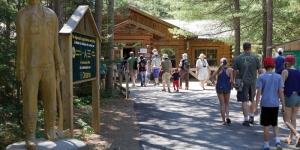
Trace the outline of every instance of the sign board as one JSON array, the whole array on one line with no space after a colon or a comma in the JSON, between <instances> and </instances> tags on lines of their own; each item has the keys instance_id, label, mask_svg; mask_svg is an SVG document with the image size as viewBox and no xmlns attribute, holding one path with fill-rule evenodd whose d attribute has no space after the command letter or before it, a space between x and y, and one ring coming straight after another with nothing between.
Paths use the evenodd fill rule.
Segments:
<instances>
[{"instance_id":1,"label":"sign board","mask_svg":"<svg viewBox=\"0 0 300 150\"><path fill-rule=\"evenodd\" d=\"M298 70L300 70L300 50L285 50L283 54L285 56L289 55L293 55L295 57L296 61L295 68Z\"/></svg>"},{"instance_id":2,"label":"sign board","mask_svg":"<svg viewBox=\"0 0 300 150\"><path fill-rule=\"evenodd\" d=\"M73 82L78 81L80 81L96 77L96 38L77 33L73 32L72 35L72 48L73 68Z\"/></svg>"},{"instance_id":3,"label":"sign board","mask_svg":"<svg viewBox=\"0 0 300 150\"><path fill-rule=\"evenodd\" d=\"M147 53L147 48L140 48L140 52L138 53Z\"/></svg>"}]
</instances>

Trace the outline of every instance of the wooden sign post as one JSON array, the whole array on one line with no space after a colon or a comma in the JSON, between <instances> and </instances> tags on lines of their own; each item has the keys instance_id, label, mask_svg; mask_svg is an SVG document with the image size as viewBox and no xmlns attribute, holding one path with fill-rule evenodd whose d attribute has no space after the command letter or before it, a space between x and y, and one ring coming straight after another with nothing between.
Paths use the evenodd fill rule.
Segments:
<instances>
[{"instance_id":1,"label":"wooden sign post","mask_svg":"<svg viewBox=\"0 0 300 150\"><path fill-rule=\"evenodd\" d=\"M91 11L88 6L84 5L78 7L67 22L60 31L59 33L61 37L61 48L65 66L66 70L66 75L62 83L62 95L64 110L64 129L70 129L73 138L74 121L73 120L73 85L76 84L86 82L91 82L92 86L92 126L95 132L98 133L100 132L100 98L99 83L100 79L99 74L100 62L99 58L100 54L99 47L101 42L101 38L96 25L93 17Z\"/></svg>"}]
</instances>

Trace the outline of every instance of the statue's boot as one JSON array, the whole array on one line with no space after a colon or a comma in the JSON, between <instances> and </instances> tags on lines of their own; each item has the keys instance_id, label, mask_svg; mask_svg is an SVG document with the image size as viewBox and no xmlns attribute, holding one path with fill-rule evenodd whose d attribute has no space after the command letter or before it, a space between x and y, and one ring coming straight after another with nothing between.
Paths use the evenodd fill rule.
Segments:
<instances>
[{"instance_id":1,"label":"statue's boot","mask_svg":"<svg viewBox=\"0 0 300 150\"><path fill-rule=\"evenodd\" d=\"M58 140L58 137L55 130L56 112L55 114L55 112L51 112L50 110L49 116L48 114L46 118L45 116L45 139L52 141L54 141Z\"/></svg>"},{"instance_id":2,"label":"statue's boot","mask_svg":"<svg viewBox=\"0 0 300 150\"><path fill-rule=\"evenodd\" d=\"M36 126L37 118L37 114L31 113L29 114L24 114L23 119L24 126L25 132L25 136L26 148L29 150L37 150L38 146L36 139Z\"/></svg>"}]
</instances>

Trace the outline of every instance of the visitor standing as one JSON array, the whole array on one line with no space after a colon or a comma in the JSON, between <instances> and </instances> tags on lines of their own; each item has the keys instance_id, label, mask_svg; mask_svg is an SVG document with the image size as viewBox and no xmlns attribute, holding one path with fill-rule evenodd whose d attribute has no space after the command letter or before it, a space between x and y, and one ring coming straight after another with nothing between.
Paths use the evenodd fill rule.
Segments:
<instances>
[{"instance_id":1,"label":"visitor standing","mask_svg":"<svg viewBox=\"0 0 300 150\"><path fill-rule=\"evenodd\" d=\"M138 68L137 66L138 70L138 73L140 77L139 76L141 83L141 87L144 86L146 86L146 82L144 81L146 81L146 77L147 63L142 55L140 57L140 62L138 64Z\"/></svg>"},{"instance_id":2,"label":"visitor standing","mask_svg":"<svg viewBox=\"0 0 300 150\"><path fill-rule=\"evenodd\" d=\"M169 61L168 56L167 54L163 54L163 61L161 63L161 69L164 71L162 75L162 79L163 89L162 91L166 91L166 85L167 83L168 92L170 92L170 79L171 75L170 77L172 70L172 64L170 60Z\"/></svg>"},{"instance_id":3,"label":"visitor standing","mask_svg":"<svg viewBox=\"0 0 300 150\"><path fill-rule=\"evenodd\" d=\"M180 74L178 72L178 68L175 68L174 71L173 75L172 73L173 80L173 84L174 92L179 92L179 86L180 78Z\"/></svg>"},{"instance_id":4,"label":"visitor standing","mask_svg":"<svg viewBox=\"0 0 300 150\"><path fill-rule=\"evenodd\" d=\"M188 90L189 86L189 75L190 63L187 57L189 56L185 53L183 54L182 55L182 59L181 59L179 64L180 70L180 88L182 88L182 82L185 81L185 89Z\"/></svg>"},{"instance_id":5,"label":"visitor standing","mask_svg":"<svg viewBox=\"0 0 300 150\"><path fill-rule=\"evenodd\" d=\"M159 56L157 52L155 53L154 54L155 58L152 60L151 69L152 67L154 78L154 82L155 80L154 86L157 87L159 86L159 76L161 61L161 59L157 57Z\"/></svg>"},{"instance_id":6,"label":"visitor standing","mask_svg":"<svg viewBox=\"0 0 300 150\"><path fill-rule=\"evenodd\" d=\"M266 72L258 76L258 78L256 82L257 91L256 96L256 106L254 110L254 114L258 114L257 108L260 101L261 110L260 119L260 123L263 127L264 135L264 143L263 150L269 150L269 130L270 124L273 128L273 133L275 137L276 145L275 143L276 149L277 150L282 150L281 144L279 136L278 119L279 103L278 99L281 98L280 99L282 106L281 113L284 114L285 112L285 104L283 92L283 86L284 88L283 82L281 76L273 72L275 65L274 59L271 57L266 57L263 61L264 68L266 69Z\"/></svg>"},{"instance_id":7,"label":"visitor standing","mask_svg":"<svg viewBox=\"0 0 300 150\"><path fill-rule=\"evenodd\" d=\"M100 72L101 84L100 84L102 89L106 88L105 87L106 73L105 69L106 71L106 64L104 62L104 58L102 55L100 59L101 63L100 68Z\"/></svg>"},{"instance_id":8,"label":"visitor standing","mask_svg":"<svg viewBox=\"0 0 300 150\"><path fill-rule=\"evenodd\" d=\"M285 56L284 58L283 54L284 50L282 48L278 48L277 52L278 54L279 55L274 58L275 62L275 71L277 74L281 74L284 69Z\"/></svg>"},{"instance_id":9,"label":"visitor standing","mask_svg":"<svg viewBox=\"0 0 300 150\"><path fill-rule=\"evenodd\" d=\"M300 73L299 71L295 69L294 65L296 60L294 56L290 55L289 55L285 57L285 61L284 66L285 66L285 70L283 70L281 75L284 83L284 90L285 108L285 112L283 116L283 119L285 123L290 130L290 133L288 137L285 141L287 143L292 145L293 135L294 133L296 136L296 147L300 146L299 134L296 130L296 126L297 126L296 122L296 118L299 110L300 104L300 96L299 98L300 92Z\"/></svg>"},{"instance_id":10,"label":"visitor standing","mask_svg":"<svg viewBox=\"0 0 300 150\"><path fill-rule=\"evenodd\" d=\"M251 43L247 42L246 41L243 45L243 47L244 53L240 55L235 58L232 66L233 72L233 77L235 82L237 78L238 79L241 79L243 83L242 90L237 92L237 100L241 102L242 102L242 109L244 117L244 120L243 125L247 126L251 126L250 125L249 123L253 124L254 122L254 113L255 103L254 98L256 90L255 84L256 82L257 77L257 73L262 74L263 72L261 64L259 58L251 54ZM248 103L250 100L250 119L249 116ZM239 70L238 77L236 77L237 70L238 72Z\"/></svg>"},{"instance_id":11,"label":"visitor standing","mask_svg":"<svg viewBox=\"0 0 300 150\"><path fill-rule=\"evenodd\" d=\"M136 74L137 68L137 58L135 57L133 52L130 52L129 54L130 56L127 60L127 72L129 72L129 75L131 79L132 83L132 87L135 87Z\"/></svg>"},{"instance_id":12,"label":"visitor standing","mask_svg":"<svg viewBox=\"0 0 300 150\"><path fill-rule=\"evenodd\" d=\"M196 63L196 75L198 76L198 80L200 80L200 85L203 91L204 90L205 90L204 84L209 77L208 73L210 72L210 68L208 63L206 59L204 58L206 57L202 52L199 56L199 58Z\"/></svg>"},{"instance_id":13,"label":"visitor standing","mask_svg":"<svg viewBox=\"0 0 300 150\"><path fill-rule=\"evenodd\" d=\"M146 81L146 85L150 83L151 67L151 60L147 60L147 66L146 77L147 75Z\"/></svg>"},{"instance_id":14,"label":"visitor standing","mask_svg":"<svg viewBox=\"0 0 300 150\"><path fill-rule=\"evenodd\" d=\"M222 119L221 124L224 125L232 123L229 117L229 111L230 107L229 106L229 102L231 90L233 87L233 80L232 69L227 67L228 62L226 58L221 58L220 62L221 64L219 68L215 71L209 79L214 83L213 79L214 79L217 74L218 76L216 87L216 90L217 94L220 104L220 111ZM226 116L226 120L225 122L225 118Z\"/></svg>"}]
</instances>

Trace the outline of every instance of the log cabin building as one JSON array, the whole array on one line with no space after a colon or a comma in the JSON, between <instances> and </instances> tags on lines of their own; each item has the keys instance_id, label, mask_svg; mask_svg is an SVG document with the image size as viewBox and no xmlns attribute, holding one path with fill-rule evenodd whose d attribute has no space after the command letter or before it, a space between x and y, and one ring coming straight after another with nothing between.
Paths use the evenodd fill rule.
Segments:
<instances>
[{"instance_id":1,"label":"log cabin building","mask_svg":"<svg viewBox=\"0 0 300 150\"><path fill-rule=\"evenodd\" d=\"M177 38L173 38L174 35L170 33L168 29L173 28L180 28L173 24L167 22L144 12L130 5L125 8L119 8L115 10L114 23L115 24L114 31L114 44L120 46L115 47L114 54L114 58L124 57L129 56L129 52L134 52L135 56L143 55L147 60L151 58L153 49L157 49L160 55L166 52L169 56L169 58L172 62L173 68L178 67L179 63L182 58L182 53L187 53L189 59L191 63L191 67L195 68L196 61L201 53L204 53L208 62L212 69L212 70L216 68L220 65L219 60L223 57L227 57L230 66L232 62L232 50L231 45L225 43L220 41L216 41L209 39L198 39L198 37L184 39L183 35Z\"/></svg>"}]
</instances>

